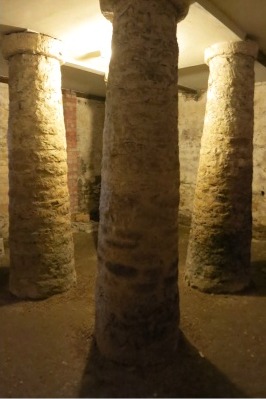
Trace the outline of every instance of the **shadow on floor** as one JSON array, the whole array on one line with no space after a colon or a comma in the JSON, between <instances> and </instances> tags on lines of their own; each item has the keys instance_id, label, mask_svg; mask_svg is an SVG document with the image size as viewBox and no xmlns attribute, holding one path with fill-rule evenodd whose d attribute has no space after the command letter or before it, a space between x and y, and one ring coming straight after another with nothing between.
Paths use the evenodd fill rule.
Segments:
<instances>
[{"instance_id":1,"label":"shadow on floor","mask_svg":"<svg viewBox=\"0 0 266 399\"><path fill-rule=\"evenodd\" d=\"M252 284L248 293L248 295L255 296L266 296L266 260L261 260L257 261L253 261L251 265L252 283Z\"/></svg>"},{"instance_id":2,"label":"shadow on floor","mask_svg":"<svg viewBox=\"0 0 266 399\"><path fill-rule=\"evenodd\" d=\"M240 296L261 297L266 297L266 260L260 260L258 261L252 261L251 264L251 279L250 283L248 287L242 291L235 293L230 294L230 295L235 296Z\"/></svg>"},{"instance_id":3,"label":"shadow on floor","mask_svg":"<svg viewBox=\"0 0 266 399\"><path fill-rule=\"evenodd\" d=\"M119 365L106 359L101 356L94 341L91 346L86 368L83 375L80 393L80 397L147 397L165 397L200 398L221 397L226 398L247 397L224 375L213 365L206 359L201 356L195 347L190 344L183 334L181 334L179 346L179 352L175 360L170 364L163 366L140 368L136 368Z\"/></svg>"},{"instance_id":4,"label":"shadow on floor","mask_svg":"<svg viewBox=\"0 0 266 399\"><path fill-rule=\"evenodd\" d=\"M9 267L7 266L2 266L4 267L0 267L0 289L1 291L5 289L6 289L7 285L8 285L9 275Z\"/></svg>"},{"instance_id":5,"label":"shadow on floor","mask_svg":"<svg viewBox=\"0 0 266 399\"><path fill-rule=\"evenodd\" d=\"M7 304L17 302L16 300L9 291L8 287L9 275L9 267L5 266L1 266L3 267L0 267L0 306L7 305Z\"/></svg>"},{"instance_id":6,"label":"shadow on floor","mask_svg":"<svg viewBox=\"0 0 266 399\"><path fill-rule=\"evenodd\" d=\"M8 285L9 283L9 267L7 266L1 266L0 269L0 306L4 306L17 303L25 300L23 300L16 297L10 293Z\"/></svg>"}]
</instances>

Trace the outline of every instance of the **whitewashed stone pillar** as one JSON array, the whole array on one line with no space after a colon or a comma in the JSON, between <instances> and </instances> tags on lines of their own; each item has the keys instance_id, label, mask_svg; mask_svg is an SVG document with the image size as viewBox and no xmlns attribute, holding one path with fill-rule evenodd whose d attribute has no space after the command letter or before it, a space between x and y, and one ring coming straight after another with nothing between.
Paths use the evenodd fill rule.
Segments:
<instances>
[{"instance_id":1,"label":"whitewashed stone pillar","mask_svg":"<svg viewBox=\"0 0 266 399\"><path fill-rule=\"evenodd\" d=\"M177 216L179 197L179 174L177 120L177 72L178 50L176 35L176 23L187 15L188 5L187 0L122 0L106 1L102 0L100 4L104 15L113 20L112 57L108 75L102 170L98 251L98 270L96 304L96 340L102 354L118 362L131 364L156 363L168 359L176 349L178 336L179 310L177 280L178 252Z\"/></svg>"},{"instance_id":2,"label":"whitewashed stone pillar","mask_svg":"<svg viewBox=\"0 0 266 399\"><path fill-rule=\"evenodd\" d=\"M250 279L250 252L252 233L252 164L253 142L253 106L254 84L254 62L257 52L257 45L250 41L241 41L215 44L206 50L205 59L210 69L206 109L199 164L187 260L186 279L189 285L202 291L217 293L236 292L248 286Z\"/></svg>"},{"instance_id":3,"label":"whitewashed stone pillar","mask_svg":"<svg viewBox=\"0 0 266 399\"><path fill-rule=\"evenodd\" d=\"M60 62L62 62L61 43L57 40L41 34L24 32L7 35L3 40L3 53L9 62L9 93L10 101L8 139L9 171L9 215L10 221L9 234L10 256L10 291L17 296L23 298L42 298L68 289L75 281L73 242L69 206L69 196L67 184L66 142L62 103Z\"/></svg>"}]
</instances>

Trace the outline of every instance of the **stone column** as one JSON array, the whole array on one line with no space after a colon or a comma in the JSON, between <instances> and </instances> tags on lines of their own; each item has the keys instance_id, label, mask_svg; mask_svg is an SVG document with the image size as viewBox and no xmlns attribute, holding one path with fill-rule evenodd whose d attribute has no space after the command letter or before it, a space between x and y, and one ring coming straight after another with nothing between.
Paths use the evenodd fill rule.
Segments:
<instances>
[{"instance_id":1,"label":"stone column","mask_svg":"<svg viewBox=\"0 0 266 399\"><path fill-rule=\"evenodd\" d=\"M216 293L227 293L240 291L249 285L250 277L250 252L252 233L252 216L251 212L252 196L252 163L253 141L253 105L254 83L254 62L257 52L257 45L249 41L240 41L215 44L205 51L205 59L210 69L206 111L201 147L199 166L194 201L194 205L187 260L186 279L189 285L202 291Z\"/></svg>"},{"instance_id":2,"label":"stone column","mask_svg":"<svg viewBox=\"0 0 266 399\"><path fill-rule=\"evenodd\" d=\"M105 1L101 0L102 12L113 21L112 57L108 77L104 134L98 251L98 271L96 301L96 340L102 354L118 362L130 364L160 362L172 355L177 346L179 317L177 279L178 253L177 217L179 197L179 174L177 120L177 71L178 49L176 35L176 23L187 15L188 5L187 0L123 0Z\"/></svg>"},{"instance_id":3,"label":"stone column","mask_svg":"<svg viewBox=\"0 0 266 399\"><path fill-rule=\"evenodd\" d=\"M9 213L10 223L9 234L10 256L10 291L15 295L22 298L42 298L68 289L75 281L73 246L69 205L69 196L67 184L66 142L62 103L60 64L62 60L61 43L57 40L41 34L24 32L7 35L3 40L3 53L9 62L9 91L10 103L8 141L9 163Z\"/></svg>"}]
</instances>

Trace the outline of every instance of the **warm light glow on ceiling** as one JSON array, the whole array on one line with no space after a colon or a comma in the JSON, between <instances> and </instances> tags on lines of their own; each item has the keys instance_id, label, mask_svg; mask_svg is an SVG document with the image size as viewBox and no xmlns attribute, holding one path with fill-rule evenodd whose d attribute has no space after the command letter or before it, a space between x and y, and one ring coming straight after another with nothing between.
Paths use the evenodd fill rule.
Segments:
<instances>
[{"instance_id":1,"label":"warm light glow on ceiling","mask_svg":"<svg viewBox=\"0 0 266 399\"><path fill-rule=\"evenodd\" d=\"M84 24L77 27L73 31L69 31L62 39L65 45L66 61L72 64L76 64L100 72L105 73L108 69L111 53L112 24L103 17L95 17L94 20L90 19L89 24Z\"/></svg>"}]
</instances>

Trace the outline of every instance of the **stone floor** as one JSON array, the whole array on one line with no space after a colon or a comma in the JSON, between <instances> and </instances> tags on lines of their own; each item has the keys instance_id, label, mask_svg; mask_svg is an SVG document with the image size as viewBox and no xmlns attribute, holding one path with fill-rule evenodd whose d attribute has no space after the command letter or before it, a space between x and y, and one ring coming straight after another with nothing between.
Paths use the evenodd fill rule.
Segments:
<instances>
[{"instance_id":1,"label":"stone floor","mask_svg":"<svg viewBox=\"0 0 266 399\"><path fill-rule=\"evenodd\" d=\"M180 228L180 276L181 336L179 350L171 364L152 368L123 367L101 358L93 341L94 290L96 267L95 234L79 233L75 235L76 265L78 276L78 285L69 292L43 301L20 301L11 296L7 291L8 269L8 260L4 259L0 268L0 397L182 397L266 397L266 242L254 241L252 263L253 285L248 291L240 295L221 295L217 296L200 293L185 286L183 282L183 274L188 232L187 228Z\"/></svg>"}]
</instances>

